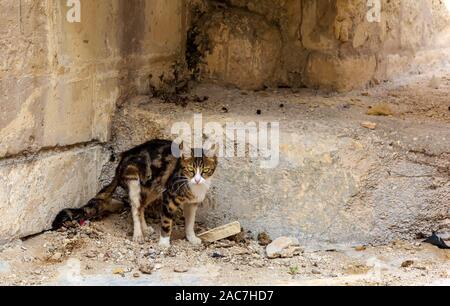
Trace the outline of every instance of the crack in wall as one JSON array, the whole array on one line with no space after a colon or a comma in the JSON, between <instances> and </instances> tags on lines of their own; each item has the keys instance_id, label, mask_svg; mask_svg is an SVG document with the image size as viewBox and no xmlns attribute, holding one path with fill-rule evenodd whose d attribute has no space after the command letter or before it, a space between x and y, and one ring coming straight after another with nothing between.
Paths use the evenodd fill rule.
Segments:
<instances>
[{"instance_id":1,"label":"crack in wall","mask_svg":"<svg viewBox=\"0 0 450 306\"><path fill-rule=\"evenodd\" d=\"M64 146L58 146L44 147L36 151L23 151L17 154L6 156L0 158L0 167L10 165L17 165L23 163L27 163L39 160L55 155L71 151L82 150L87 150L96 147L101 147L106 149L105 146L107 144L95 140L91 140L91 141Z\"/></svg>"}]
</instances>

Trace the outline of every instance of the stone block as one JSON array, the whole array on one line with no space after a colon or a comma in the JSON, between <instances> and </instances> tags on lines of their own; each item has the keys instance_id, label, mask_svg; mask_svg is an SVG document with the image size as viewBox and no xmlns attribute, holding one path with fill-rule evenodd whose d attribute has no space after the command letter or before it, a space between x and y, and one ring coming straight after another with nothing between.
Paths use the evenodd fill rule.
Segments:
<instances>
[{"instance_id":1,"label":"stone block","mask_svg":"<svg viewBox=\"0 0 450 306\"><path fill-rule=\"evenodd\" d=\"M305 74L306 79L305 82L310 86L330 89L340 91L347 91L359 88L365 86L374 77L377 65L375 56L363 56L345 57L341 58L337 56L326 55L319 53L314 53L309 56Z\"/></svg>"},{"instance_id":2,"label":"stone block","mask_svg":"<svg viewBox=\"0 0 450 306\"><path fill-rule=\"evenodd\" d=\"M98 147L93 147L52 154L28 161L4 161L0 163L0 211L3 220L0 224L0 243L35 234L49 229L54 218L59 211L65 208L83 206L98 190L98 180L103 165L107 160L108 156Z\"/></svg>"},{"instance_id":3,"label":"stone block","mask_svg":"<svg viewBox=\"0 0 450 306\"><path fill-rule=\"evenodd\" d=\"M261 17L254 14L250 14L236 10L228 12L214 14L211 19L205 20L204 29L207 34L209 42L212 47L211 51L206 54L203 70L206 77L241 88L250 89L258 89L265 85L273 82L273 77L277 68L280 63L282 49L281 34L277 28L272 26Z\"/></svg>"}]
</instances>

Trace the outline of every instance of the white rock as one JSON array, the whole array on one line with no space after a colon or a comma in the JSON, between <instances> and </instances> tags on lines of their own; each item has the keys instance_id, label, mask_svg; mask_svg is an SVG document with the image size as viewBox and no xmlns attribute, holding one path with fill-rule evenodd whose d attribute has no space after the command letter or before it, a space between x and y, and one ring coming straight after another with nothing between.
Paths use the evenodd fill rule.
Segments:
<instances>
[{"instance_id":1,"label":"white rock","mask_svg":"<svg viewBox=\"0 0 450 306\"><path fill-rule=\"evenodd\" d=\"M291 257L300 252L299 243L298 239L291 237L280 237L267 246L266 253L268 258Z\"/></svg>"}]
</instances>

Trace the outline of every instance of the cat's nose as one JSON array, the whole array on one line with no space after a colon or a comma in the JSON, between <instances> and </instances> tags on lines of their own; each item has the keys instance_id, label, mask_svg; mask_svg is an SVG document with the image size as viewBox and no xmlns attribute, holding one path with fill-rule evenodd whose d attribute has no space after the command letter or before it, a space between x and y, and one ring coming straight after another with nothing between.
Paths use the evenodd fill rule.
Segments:
<instances>
[{"instance_id":1,"label":"cat's nose","mask_svg":"<svg viewBox=\"0 0 450 306\"><path fill-rule=\"evenodd\" d=\"M200 184L201 182L201 178L195 178L195 182L196 184Z\"/></svg>"}]
</instances>

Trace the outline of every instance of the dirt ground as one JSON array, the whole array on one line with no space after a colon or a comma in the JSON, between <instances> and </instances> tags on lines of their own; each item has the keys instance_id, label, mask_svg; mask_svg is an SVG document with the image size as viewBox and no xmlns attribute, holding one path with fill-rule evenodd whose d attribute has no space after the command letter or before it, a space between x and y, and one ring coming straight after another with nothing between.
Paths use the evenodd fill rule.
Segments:
<instances>
[{"instance_id":1,"label":"dirt ground","mask_svg":"<svg viewBox=\"0 0 450 306\"><path fill-rule=\"evenodd\" d=\"M138 245L131 241L131 219L127 211L120 215L111 216L101 221L88 223L82 226L55 232L48 232L0 247L0 284L5 285L450 285L450 252L418 241L399 241L383 246L357 246L328 250L305 250L302 254L289 258L268 259L265 253L265 247L250 238L256 234L196 247L190 245L184 239L182 222L180 221L175 232L172 248L167 251L158 250L156 233L144 245ZM288 97L304 97L310 112L325 112L332 108L352 109L364 117L367 109L378 102L388 103L393 111L392 115L400 119L417 120L418 125L422 122L450 123L450 77L445 71L437 72L435 80L431 74L424 74L392 82L384 83L363 91L340 94L317 92L309 89L295 90L287 89L271 90L255 93L260 97L278 95L284 99ZM198 224L197 233L207 230L202 224ZM157 220L153 220L155 229L159 228Z\"/></svg>"},{"instance_id":2,"label":"dirt ground","mask_svg":"<svg viewBox=\"0 0 450 306\"><path fill-rule=\"evenodd\" d=\"M289 258L268 259L265 254L265 247L252 239L226 240L208 245L193 247L183 239L183 227L178 224L172 248L167 251L160 251L157 246L157 235L153 235L149 241L142 246L131 242L131 220L127 211L120 215L112 216L102 221L86 224L81 227L46 233L5 247L0 253L0 284L5 285L450 285L450 250L441 250L428 244L399 241L389 245L376 247L368 247L359 246L349 249L314 251L305 250L302 254ZM197 230L203 231L201 224Z\"/></svg>"}]
</instances>

